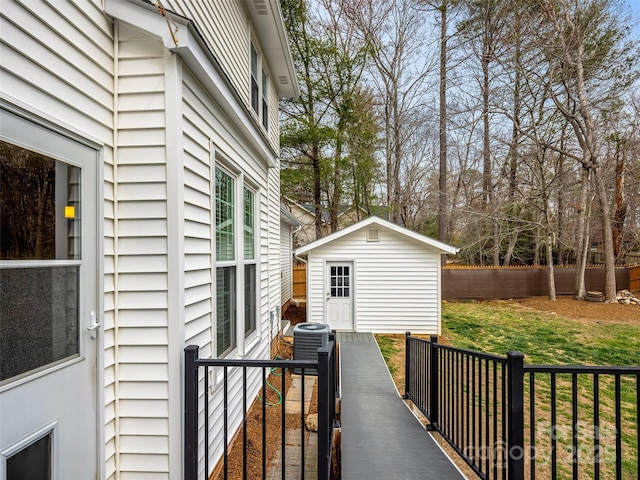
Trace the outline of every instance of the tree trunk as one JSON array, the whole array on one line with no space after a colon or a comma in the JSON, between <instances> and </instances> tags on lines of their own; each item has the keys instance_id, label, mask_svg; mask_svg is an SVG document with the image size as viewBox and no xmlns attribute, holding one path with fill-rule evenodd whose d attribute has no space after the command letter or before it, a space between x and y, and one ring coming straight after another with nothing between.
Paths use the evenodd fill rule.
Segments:
<instances>
[{"instance_id":1,"label":"tree trunk","mask_svg":"<svg viewBox=\"0 0 640 480\"><path fill-rule=\"evenodd\" d=\"M616 141L616 178L615 201L616 208L614 213L613 226L614 258L619 259L623 250L624 238L624 224L627 210L627 206L625 198L624 183L625 156L624 151L620 147L620 143Z\"/></svg>"},{"instance_id":2,"label":"tree trunk","mask_svg":"<svg viewBox=\"0 0 640 480\"><path fill-rule=\"evenodd\" d=\"M580 200L577 212L578 216L577 223L576 254L576 275L574 281L574 299L585 299L586 293L584 280L585 276L586 259L588 248L588 221L587 208L589 185L590 169L583 165L581 172L581 181Z\"/></svg>"},{"instance_id":3,"label":"tree trunk","mask_svg":"<svg viewBox=\"0 0 640 480\"><path fill-rule=\"evenodd\" d=\"M611 215L606 185L600 167L594 171L594 177L602 214L603 245L604 251L605 277L605 289L604 293L606 302L617 303L616 295L615 258L613 244L613 235Z\"/></svg>"},{"instance_id":4,"label":"tree trunk","mask_svg":"<svg viewBox=\"0 0 640 480\"><path fill-rule=\"evenodd\" d=\"M518 229L516 228L509 240L509 242L503 261L503 266L508 266L510 265L513 254L518 237Z\"/></svg>"},{"instance_id":5,"label":"tree trunk","mask_svg":"<svg viewBox=\"0 0 640 480\"><path fill-rule=\"evenodd\" d=\"M515 198L517 183L517 169L519 157L519 139L520 133L519 129L521 106L520 84L521 80L521 72L519 60L520 54L520 45L518 36L516 47L516 63L515 80L513 102L513 115L512 136L509 151L509 184L508 197L510 201Z\"/></svg>"},{"instance_id":6,"label":"tree trunk","mask_svg":"<svg viewBox=\"0 0 640 480\"><path fill-rule=\"evenodd\" d=\"M331 200L329 207L329 213L331 232L334 232L338 231L338 218L342 194L342 178L339 166L341 162L342 152L342 132L340 124L343 122L339 122L337 135L335 156L333 176L333 188Z\"/></svg>"},{"instance_id":7,"label":"tree trunk","mask_svg":"<svg viewBox=\"0 0 640 480\"><path fill-rule=\"evenodd\" d=\"M560 187L557 191L557 200L558 204L557 215L557 228L558 236L557 259L557 263L560 265L565 265L564 240L564 217L566 186L565 184L566 180L566 176L564 170L564 155L560 154L558 165L558 175L560 183Z\"/></svg>"},{"instance_id":8,"label":"tree trunk","mask_svg":"<svg viewBox=\"0 0 640 480\"><path fill-rule=\"evenodd\" d=\"M553 251L552 238L551 234L548 232L546 243L547 267L547 274L548 276L547 280L548 286L548 296L550 301L556 301L556 293L554 273Z\"/></svg>"},{"instance_id":9,"label":"tree trunk","mask_svg":"<svg viewBox=\"0 0 640 480\"><path fill-rule=\"evenodd\" d=\"M314 199L315 215L315 224L316 238L319 238L323 237L322 222L322 215L321 196L322 192L321 185L321 172L319 154L319 148L317 144L314 144L312 148L313 168Z\"/></svg>"},{"instance_id":10,"label":"tree trunk","mask_svg":"<svg viewBox=\"0 0 640 480\"><path fill-rule=\"evenodd\" d=\"M494 233L493 231L494 238L493 261L493 266L500 266L500 240L501 242L500 233L500 227L499 222L495 221L494 224Z\"/></svg>"},{"instance_id":11,"label":"tree trunk","mask_svg":"<svg viewBox=\"0 0 640 480\"><path fill-rule=\"evenodd\" d=\"M446 95L447 65L447 1L443 0L442 4L440 8L441 16L440 47L440 73L439 96L439 177L438 228L439 240L443 242L448 242L448 214L447 209L448 205L447 192L447 133L446 129L447 115ZM441 263L444 267L446 263L446 256L444 253L441 257Z\"/></svg>"},{"instance_id":12,"label":"tree trunk","mask_svg":"<svg viewBox=\"0 0 640 480\"><path fill-rule=\"evenodd\" d=\"M490 87L489 74L489 53L485 53L484 50L490 48L483 46L482 65L483 76L482 93L482 99L483 135L483 201L486 206L491 205L493 197L492 190L491 167L490 137L489 130L489 91Z\"/></svg>"}]
</instances>

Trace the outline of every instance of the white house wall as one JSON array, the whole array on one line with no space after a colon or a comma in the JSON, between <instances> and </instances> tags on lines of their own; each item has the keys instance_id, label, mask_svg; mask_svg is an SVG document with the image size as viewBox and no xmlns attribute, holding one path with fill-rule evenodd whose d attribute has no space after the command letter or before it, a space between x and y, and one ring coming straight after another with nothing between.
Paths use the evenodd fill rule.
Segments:
<instances>
[{"instance_id":1,"label":"white house wall","mask_svg":"<svg viewBox=\"0 0 640 480\"><path fill-rule=\"evenodd\" d=\"M325 269L326 261L354 261L353 293L354 297L354 317L356 330L378 333L401 333L407 331L418 333L438 333L440 313L438 278L440 257L438 253L428 251L423 244L393 231L381 228L381 240L377 242L366 242L366 227L309 252L307 279L308 283L308 321L326 323L325 314Z\"/></svg>"},{"instance_id":2,"label":"white house wall","mask_svg":"<svg viewBox=\"0 0 640 480\"><path fill-rule=\"evenodd\" d=\"M170 322L179 322L180 318L172 318L177 310L169 292L175 296L175 268L170 268L169 204L167 178L175 175L175 166L168 164L167 139L166 135L168 106L165 94L165 71L170 68L162 42L124 24L117 24L116 128L115 209L115 287L116 291L114 336L115 340L115 388L114 405L106 408L115 410L114 449L114 469L106 473L108 478L139 476L151 471L157 479L168 479L171 468L170 441L171 424L169 420L172 382L170 372Z\"/></svg>"},{"instance_id":3,"label":"white house wall","mask_svg":"<svg viewBox=\"0 0 640 480\"><path fill-rule=\"evenodd\" d=\"M0 84L3 99L76 134L80 137L102 145L101 156L105 163L97 169L103 180L104 202L102 208L104 215L103 233L104 239L100 249L104 251L103 266L104 276L100 283L104 288L102 322L104 326L103 344L105 353L98 363L104 368L105 392L98 397L106 406L99 412L104 421L105 450L103 471L108 475L114 471L116 458L116 387L115 306L118 300L115 288L115 204L113 135L114 89L114 56L113 23L103 12L101 0L86 0L55 2L3 0L0 10L0 30L2 34L2 53L0 57Z\"/></svg>"},{"instance_id":4,"label":"white house wall","mask_svg":"<svg viewBox=\"0 0 640 480\"><path fill-rule=\"evenodd\" d=\"M270 323L271 318L279 303L279 286L278 227L273 234L274 219L279 222L279 183L276 169L268 169L266 161L258 157L248 144L231 131L224 116L210 96L188 69L183 68L183 120L184 169L185 255L185 344L195 344L201 346L200 357L211 356L214 341L211 326L215 321L215 277L214 256L215 220L211 209L214 192L214 170L216 161L254 188L256 193L256 216L257 220L256 241L258 263L259 313L256 334L245 340L242 333L238 334L238 349L235 355L251 359L265 358L269 356L270 337L275 334ZM202 444L201 451L208 451L213 466L223 452L222 419L222 390L217 388L210 407L210 445L206 450ZM229 398L236 399L230 403L227 411L230 433L242 424L241 379L240 371L234 371L229 381ZM261 385L258 370L248 373L248 403L250 404ZM204 443L204 432L200 431L199 439ZM221 379L211 377L213 385ZM199 468L202 474L204 466L201 461ZM201 392L205 385L201 376Z\"/></svg>"},{"instance_id":5,"label":"white house wall","mask_svg":"<svg viewBox=\"0 0 640 480\"><path fill-rule=\"evenodd\" d=\"M166 0L163 4L168 9L193 20L198 26L200 32L211 47L213 52L245 106L250 109L249 71L247 67L250 63L250 53L249 46L252 36L249 19L242 0L191 1L181 0ZM274 76L268 69L270 85L267 97L269 118L268 140L275 149L279 144L278 119L278 95L274 86ZM260 47L255 38L253 39L259 49Z\"/></svg>"},{"instance_id":6,"label":"white house wall","mask_svg":"<svg viewBox=\"0 0 640 480\"><path fill-rule=\"evenodd\" d=\"M269 306L271 326L271 337L273 338L278 332L280 323L281 307L281 288L280 243L280 207L279 168L269 170L269 202L268 206L269 210L269 254L268 258L269 266Z\"/></svg>"},{"instance_id":7,"label":"white house wall","mask_svg":"<svg viewBox=\"0 0 640 480\"><path fill-rule=\"evenodd\" d=\"M214 220L212 210L214 173L212 161L219 158L256 189L259 304L258 335L237 354L246 358L268 358L271 337L276 334L280 298L279 177L277 168L268 169L269 159L260 158L224 115L199 82L180 61L180 57L167 51L162 41L103 14L103 0L85 0L52 2L1 0L0 21L3 42L0 63L2 98L102 146L100 175L103 179L103 271L102 326L104 391L99 396L104 436L103 469L104 478L179 478L181 474L181 358L184 345L194 343L202 347L202 356L211 355L215 307ZM165 1L165 6L194 20L244 102L249 105L249 22L237 1L205 2ZM221 451L221 415L212 413L210 458L214 462ZM268 136L277 153L277 94L271 84L269 102L271 121ZM230 428L238 427L242 418L241 405L236 401L229 413ZM249 375L249 395L259 388L258 374ZM232 396L239 392L241 381L235 376L231 381ZM219 405L221 394L215 393L213 404Z\"/></svg>"},{"instance_id":8,"label":"white house wall","mask_svg":"<svg viewBox=\"0 0 640 480\"><path fill-rule=\"evenodd\" d=\"M166 8L194 21L202 35L206 40L235 89L240 95L247 109L250 104L249 75L248 66L250 61L249 56L249 44L250 36L248 18L241 5L241 1L231 0L201 1L179 0L166 0L162 2Z\"/></svg>"}]
</instances>

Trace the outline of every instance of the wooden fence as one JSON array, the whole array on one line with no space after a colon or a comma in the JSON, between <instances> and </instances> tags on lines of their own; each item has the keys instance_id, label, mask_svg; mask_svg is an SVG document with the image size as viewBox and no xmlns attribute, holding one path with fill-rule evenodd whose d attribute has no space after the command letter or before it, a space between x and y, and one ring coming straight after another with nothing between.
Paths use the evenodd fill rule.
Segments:
<instances>
[{"instance_id":1,"label":"wooden fence","mask_svg":"<svg viewBox=\"0 0 640 480\"><path fill-rule=\"evenodd\" d=\"M446 268L442 270L442 299L446 300L467 299L499 299L520 298L548 295L547 272L545 267L489 268ZM555 267L554 271L556 294L561 295L573 295L574 289L575 267ZM588 291L604 291L604 267L586 268L585 275L585 286ZM616 280L617 290L630 289L630 273L631 269L619 266L616 270Z\"/></svg>"},{"instance_id":2,"label":"wooden fence","mask_svg":"<svg viewBox=\"0 0 640 480\"><path fill-rule=\"evenodd\" d=\"M640 265L632 267L629 268L629 290L634 291L640 291Z\"/></svg>"},{"instance_id":3,"label":"wooden fence","mask_svg":"<svg viewBox=\"0 0 640 480\"><path fill-rule=\"evenodd\" d=\"M443 268L442 273L442 300L471 299L497 299L520 298L548 295L546 267L458 267L456 268ZM632 291L640 291L640 266L616 268L616 278L617 290L628 289ZM556 295L574 295L575 267L555 267ZM293 298L300 300L306 299L306 265L293 266ZM588 291L604 291L604 269L600 267L588 267L585 272L585 286Z\"/></svg>"},{"instance_id":4,"label":"wooden fence","mask_svg":"<svg viewBox=\"0 0 640 480\"><path fill-rule=\"evenodd\" d=\"M306 299L306 265L297 265L293 267L293 299L299 300Z\"/></svg>"}]
</instances>

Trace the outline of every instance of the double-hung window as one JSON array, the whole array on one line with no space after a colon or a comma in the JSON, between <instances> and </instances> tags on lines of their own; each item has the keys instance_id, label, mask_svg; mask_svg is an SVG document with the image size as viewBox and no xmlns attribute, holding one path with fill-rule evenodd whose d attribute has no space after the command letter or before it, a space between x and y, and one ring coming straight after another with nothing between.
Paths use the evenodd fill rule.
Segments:
<instances>
[{"instance_id":1,"label":"double-hung window","mask_svg":"<svg viewBox=\"0 0 640 480\"><path fill-rule=\"evenodd\" d=\"M236 347L236 280L234 219L235 215L235 182L233 177L221 169L216 167L215 187L216 191L216 323L217 356L224 355Z\"/></svg>"},{"instance_id":2,"label":"double-hung window","mask_svg":"<svg viewBox=\"0 0 640 480\"><path fill-rule=\"evenodd\" d=\"M254 202L255 196L254 192L245 187L244 190L244 266L244 329L245 337L256 330L256 282L255 237L255 207Z\"/></svg>"},{"instance_id":3,"label":"double-hung window","mask_svg":"<svg viewBox=\"0 0 640 480\"><path fill-rule=\"evenodd\" d=\"M259 108L259 86L258 82L259 74L259 67L258 54L256 48L252 42L250 46L251 62L251 104L252 108L257 115L260 115Z\"/></svg>"},{"instance_id":4,"label":"double-hung window","mask_svg":"<svg viewBox=\"0 0 640 480\"><path fill-rule=\"evenodd\" d=\"M220 167L216 167L216 196L216 339L218 356L224 356L239 346L239 335L249 336L257 330L257 269L255 232L256 216L255 206L256 202L256 195L254 191L243 184L243 176L236 177Z\"/></svg>"},{"instance_id":5,"label":"double-hung window","mask_svg":"<svg viewBox=\"0 0 640 480\"><path fill-rule=\"evenodd\" d=\"M251 73L250 78L251 100L251 107L260 120L265 130L268 130L269 121L268 102L268 77L263 60L263 56L260 56L253 42L250 42L250 49Z\"/></svg>"}]
</instances>

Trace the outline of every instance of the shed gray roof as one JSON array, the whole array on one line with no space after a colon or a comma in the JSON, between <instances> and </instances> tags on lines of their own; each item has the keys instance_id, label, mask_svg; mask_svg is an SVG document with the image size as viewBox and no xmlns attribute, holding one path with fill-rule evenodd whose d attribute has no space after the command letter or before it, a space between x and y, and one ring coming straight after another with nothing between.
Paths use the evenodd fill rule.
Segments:
<instances>
[{"instance_id":1,"label":"shed gray roof","mask_svg":"<svg viewBox=\"0 0 640 480\"><path fill-rule=\"evenodd\" d=\"M427 236L420 234L376 216L372 216L339 231L300 247L295 250L295 255L301 255L339 239L361 229L363 229L372 225L377 225L389 229L407 237L422 243L443 253L454 254L458 252L458 248L439 241Z\"/></svg>"}]
</instances>

